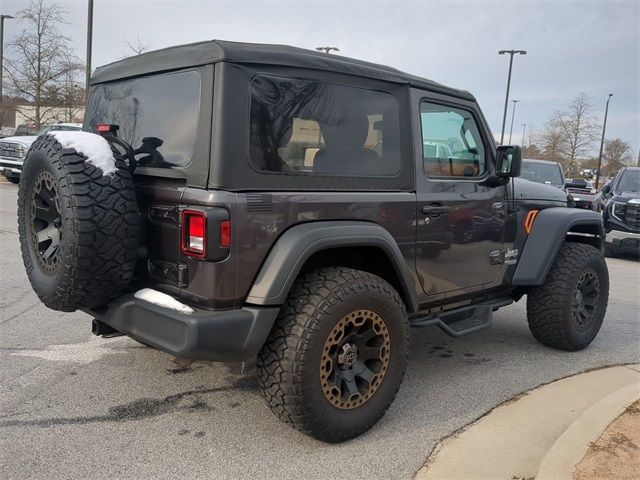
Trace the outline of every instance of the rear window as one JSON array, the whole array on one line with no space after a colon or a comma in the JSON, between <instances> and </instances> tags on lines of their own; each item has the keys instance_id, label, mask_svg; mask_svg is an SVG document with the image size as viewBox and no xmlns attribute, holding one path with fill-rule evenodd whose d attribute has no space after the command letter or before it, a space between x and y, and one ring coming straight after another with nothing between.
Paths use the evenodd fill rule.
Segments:
<instances>
[{"instance_id":1,"label":"rear window","mask_svg":"<svg viewBox=\"0 0 640 480\"><path fill-rule=\"evenodd\" d=\"M254 167L261 171L291 174L311 174L353 176L394 176L399 173L401 165L400 152L398 103L391 94L371 90L304 79L295 79L271 76L256 76L251 85L251 105L250 160Z\"/></svg>"},{"instance_id":2,"label":"rear window","mask_svg":"<svg viewBox=\"0 0 640 480\"><path fill-rule=\"evenodd\" d=\"M114 83L102 84L92 87L87 110L88 123L91 129L101 123L115 124L119 126L118 136L134 147L139 166L160 167L179 167L186 166L194 156L199 113L201 84L199 71L195 70L184 71L150 76Z\"/></svg>"}]
</instances>

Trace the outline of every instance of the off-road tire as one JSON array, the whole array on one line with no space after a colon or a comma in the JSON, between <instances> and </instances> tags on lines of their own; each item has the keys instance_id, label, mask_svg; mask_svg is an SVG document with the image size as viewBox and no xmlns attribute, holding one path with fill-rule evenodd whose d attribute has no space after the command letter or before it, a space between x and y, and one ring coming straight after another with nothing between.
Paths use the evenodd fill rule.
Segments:
<instances>
[{"instance_id":1,"label":"off-road tire","mask_svg":"<svg viewBox=\"0 0 640 480\"><path fill-rule=\"evenodd\" d=\"M12 183L17 184L19 183L20 179L20 177L11 175L4 175L7 180Z\"/></svg>"},{"instance_id":2,"label":"off-road tire","mask_svg":"<svg viewBox=\"0 0 640 480\"><path fill-rule=\"evenodd\" d=\"M604 255L605 257L614 258L617 256L617 252L612 246L605 243L604 248Z\"/></svg>"},{"instance_id":3,"label":"off-road tire","mask_svg":"<svg viewBox=\"0 0 640 480\"><path fill-rule=\"evenodd\" d=\"M347 268L334 267L315 270L300 277L294 284L265 345L259 354L257 363L259 384L270 409L282 420L314 438L331 443L341 442L357 436L368 430L383 416L395 397L403 378L406 366L409 341L407 316L404 304L396 291L388 282L372 274ZM326 396L321 383L321 361L326 342L332 331L351 313L365 310L374 313L383 320L389 336L388 367L378 387L364 403L348 409L336 407Z\"/></svg>"},{"instance_id":4,"label":"off-road tire","mask_svg":"<svg viewBox=\"0 0 640 480\"><path fill-rule=\"evenodd\" d=\"M606 311L608 299L609 281L607 266L599 250L586 244L566 242L561 247L552 265L544 284L529 290L527 298L527 316L530 330L535 338L546 346L569 351L581 350L588 346L596 336L602 324ZM575 304L577 298L582 299L582 294L576 294L581 281L587 274L597 279L598 291L595 304L588 322L583 322Z\"/></svg>"},{"instance_id":5,"label":"off-road tire","mask_svg":"<svg viewBox=\"0 0 640 480\"><path fill-rule=\"evenodd\" d=\"M95 308L103 306L122 293L131 280L136 263L139 244L140 222L132 178L123 159L115 152L117 172L106 175L75 150L63 148L53 136L42 136L35 141L26 158L18 191L18 213L19 235L23 261L32 287L42 302L50 308L63 311L73 311L81 307ZM32 214L32 204L37 205L36 194L44 179L52 186L49 192L55 192L55 220L59 233L59 242L55 260L45 264L36 235L36 222Z\"/></svg>"}]
</instances>

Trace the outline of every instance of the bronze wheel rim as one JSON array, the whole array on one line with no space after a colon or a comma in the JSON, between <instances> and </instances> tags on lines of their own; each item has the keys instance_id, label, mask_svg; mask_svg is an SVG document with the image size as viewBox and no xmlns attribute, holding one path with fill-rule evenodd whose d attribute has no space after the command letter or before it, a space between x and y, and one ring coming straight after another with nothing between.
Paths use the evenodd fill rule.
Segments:
<instances>
[{"instance_id":1,"label":"bronze wheel rim","mask_svg":"<svg viewBox=\"0 0 640 480\"><path fill-rule=\"evenodd\" d=\"M334 406L341 409L353 409L367 402L375 393L381 385L389 365L390 353L390 336L384 320L373 311L364 309L352 312L341 319L334 327L325 342L320 365L320 379L323 392L327 400Z\"/></svg>"},{"instance_id":2,"label":"bronze wheel rim","mask_svg":"<svg viewBox=\"0 0 640 480\"><path fill-rule=\"evenodd\" d=\"M579 278L571 300L571 305L573 316L577 329L582 332L591 328L595 318L599 300L600 291L599 278L596 272L592 269L586 269L581 274Z\"/></svg>"},{"instance_id":3,"label":"bronze wheel rim","mask_svg":"<svg viewBox=\"0 0 640 480\"><path fill-rule=\"evenodd\" d=\"M62 236L59 193L56 182L52 174L43 170L36 178L32 192L30 207L30 218L32 230L32 242L38 263L44 271L51 273L55 272L59 264L60 242Z\"/></svg>"}]
</instances>

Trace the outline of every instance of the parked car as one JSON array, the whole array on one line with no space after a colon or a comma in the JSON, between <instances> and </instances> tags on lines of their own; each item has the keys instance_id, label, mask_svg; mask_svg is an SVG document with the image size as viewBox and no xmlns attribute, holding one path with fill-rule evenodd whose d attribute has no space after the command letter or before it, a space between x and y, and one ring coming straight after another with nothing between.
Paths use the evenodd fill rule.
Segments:
<instances>
[{"instance_id":1,"label":"parked car","mask_svg":"<svg viewBox=\"0 0 640 480\"><path fill-rule=\"evenodd\" d=\"M601 253L603 234L601 215L569 207L566 193L549 185L510 180L520 174L522 158L519 146L498 146L473 95L381 65L285 46L209 41L147 53L98 68L93 74L83 132L52 132L35 140L25 164L18 194L19 238L27 274L39 298L50 308L65 311L81 309L92 316L95 335L124 334L174 356L213 361L241 361L257 357L257 375L262 393L275 415L309 435L327 442L342 442L369 430L385 413L400 387L407 363L410 327L437 325L453 337L490 327L493 311L526 297L528 326L537 340L551 347L571 351L583 349L594 339L603 321L608 297L608 270ZM437 143L449 146L448 158L439 157Z\"/></svg>"},{"instance_id":2,"label":"parked car","mask_svg":"<svg viewBox=\"0 0 640 480\"><path fill-rule=\"evenodd\" d=\"M571 197L577 208L582 208L591 210L593 202L596 196L596 191L591 182L583 178L575 178L571 179L567 179L564 186L566 191L571 195Z\"/></svg>"},{"instance_id":3,"label":"parked car","mask_svg":"<svg viewBox=\"0 0 640 480\"><path fill-rule=\"evenodd\" d=\"M26 124L18 127L14 136L0 139L0 171L7 179L13 183L18 183L26 154L33 142L40 136L55 131L78 131L82 129L82 124L76 123L58 123L43 127L40 131L36 132L35 135L22 133L31 131ZM22 131L19 129L25 127Z\"/></svg>"},{"instance_id":4,"label":"parked car","mask_svg":"<svg viewBox=\"0 0 640 480\"><path fill-rule=\"evenodd\" d=\"M562 166L558 162L534 159L523 159L522 166L521 178L534 182L553 186L559 188L564 188L565 182Z\"/></svg>"},{"instance_id":5,"label":"parked car","mask_svg":"<svg viewBox=\"0 0 640 480\"><path fill-rule=\"evenodd\" d=\"M602 189L598 203L603 219L606 234L605 243L605 253L610 256L614 256L619 253L627 253L640 256L640 167L624 167L617 174L610 183L606 184Z\"/></svg>"}]
</instances>

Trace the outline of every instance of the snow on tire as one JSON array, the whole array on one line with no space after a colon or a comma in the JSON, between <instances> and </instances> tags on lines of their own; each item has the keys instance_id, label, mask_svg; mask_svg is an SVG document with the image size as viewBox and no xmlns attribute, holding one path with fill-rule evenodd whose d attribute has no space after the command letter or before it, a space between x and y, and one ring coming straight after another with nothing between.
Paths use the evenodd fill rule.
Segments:
<instances>
[{"instance_id":1,"label":"snow on tire","mask_svg":"<svg viewBox=\"0 0 640 480\"><path fill-rule=\"evenodd\" d=\"M82 307L95 308L103 306L123 292L130 282L136 265L140 231L140 221L132 179L126 164L101 136L85 132L55 132L64 135L56 136L49 135L38 138L29 150L24 166L18 192L18 211L19 237L23 261L33 289L44 304L55 310L72 311Z\"/></svg>"}]
</instances>

